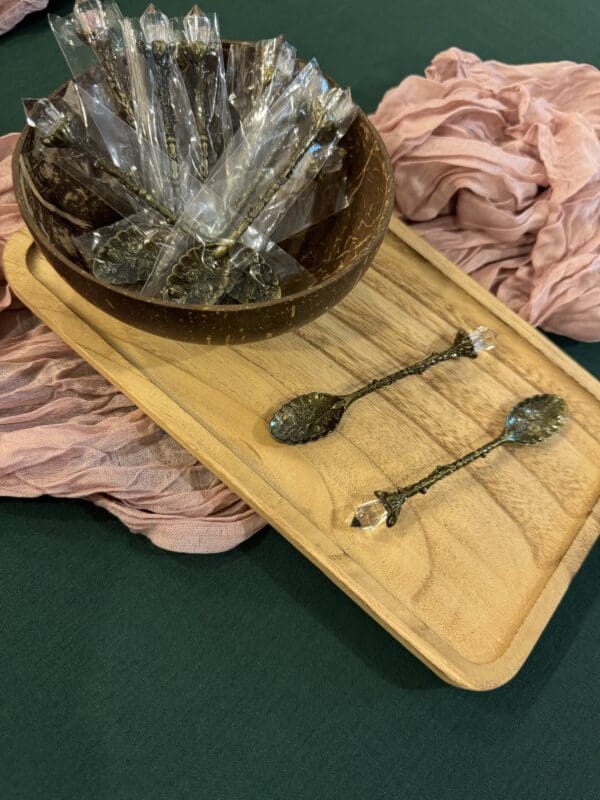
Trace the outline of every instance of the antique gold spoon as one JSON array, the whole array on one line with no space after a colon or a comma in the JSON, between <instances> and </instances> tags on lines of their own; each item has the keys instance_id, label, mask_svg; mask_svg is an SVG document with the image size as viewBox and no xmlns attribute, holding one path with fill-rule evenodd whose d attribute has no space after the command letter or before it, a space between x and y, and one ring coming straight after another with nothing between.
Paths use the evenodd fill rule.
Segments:
<instances>
[{"instance_id":1,"label":"antique gold spoon","mask_svg":"<svg viewBox=\"0 0 600 800\"><path fill-rule=\"evenodd\" d=\"M344 413L352 403L370 393L390 385L403 378L413 375L421 374L434 365L464 357L475 358L479 352L492 349L495 345L495 334L490 330L481 326L469 333L459 329L452 345L445 351L432 353L424 359L380 379L375 380L354 392L346 395L336 395L314 392L299 396L284 404L273 416L269 424L270 433L277 441L287 444L301 444L321 438L335 430Z\"/></svg>"},{"instance_id":2,"label":"antique gold spoon","mask_svg":"<svg viewBox=\"0 0 600 800\"><path fill-rule=\"evenodd\" d=\"M360 528L364 531L372 531L385 523L387 527L392 527L396 522L402 507L406 500L419 493L425 494L432 485L478 458L485 458L494 448L507 443L514 443L524 445L535 445L545 440L558 431L568 418L568 407L566 401L557 395L541 394L521 401L510 410L505 420L503 431L499 436L468 454L449 464L438 466L428 475L419 481L391 492L383 491L375 491L376 499L368 501L358 506L350 523L351 526Z\"/></svg>"},{"instance_id":3,"label":"antique gold spoon","mask_svg":"<svg viewBox=\"0 0 600 800\"><path fill-rule=\"evenodd\" d=\"M214 41L213 24L201 10L197 4L183 18L184 38L177 45L177 62L189 86L192 109L198 133L200 152L199 178L204 181L208 177L209 167L209 136L208 128L209 108L214 99L213 83L217 81L217 72L220 66L219 57Z\"/></svg>"}]
</instances>

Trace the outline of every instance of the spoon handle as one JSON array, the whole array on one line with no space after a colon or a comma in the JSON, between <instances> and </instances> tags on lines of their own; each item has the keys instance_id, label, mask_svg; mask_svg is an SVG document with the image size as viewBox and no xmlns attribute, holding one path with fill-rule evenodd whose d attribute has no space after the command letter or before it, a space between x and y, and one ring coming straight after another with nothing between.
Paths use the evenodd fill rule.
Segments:
<instances>
[{"instance_id":1,"label":"spoon handle","mask_svg":"<svg viewBox=\"0 0 600 800\"><path fill-rule=\"evenodd\" d=\"M92 150L86 148L80 147L76 144L75 147L80 150L83 154L89 156L92 160L93 165L98 169L114 178L125 188L162 216L167 222L174 225L177 221L177 217L173 214L169 208L156 199L126 171L116 166L110 161Z\"/></svg>"},{"instance_id":2,"label":"spoon handle","mask_svg":"<svg viewBox=\"0 0 600 800\"><path fill-rule=\"evenodd\" d=\"M192 98L193 100L193 113L197 128L199 141L201 158L200 163L200 178L204 181L208 177L209 167L209 144L207 118L207 111L205 107L205 73L204 56L195 59L192 66L193 84Z\"/></svg>"},{"instance_id":3,"label":"spoon handle","mask_svg":"<svg viewBox=\"0 0 600 800\"><path fill-rule=\"evenodd\" d=\"M423 373L431 367L449 360L455 360L462 357L476 358L477 351L470 335L463 330L459 330L456 335L453 344L443 352L434 352L422 360L399 370L384 377L373 381L354 392L346 396L347 405L373 392L390 385L406 377Z\"/></svg>"},{"instance_id":4,"label":"spoon handle","mask_svg":"<svg viewBox=\"0 0 600 800\"><path fill-rule=\"evenodd\" d=\"M118 51L118 43L115 39L115 32L109 28L105 28L98 31L84 31L80 26L74 33L92 50L105 73L107 82L127 123L133 127L134 119L131 100L127 88L127 74L121 66Z\"/></svg>"},{"instance_id":5,"label":"spoon handle","mask_svg":"<svg viewBox=\"0 0 600 800\"><path fill-rule=\"evenodd\" d=\"M155 40L150 43L140 40L138 44L138 49L146 60L156 83L157 98L162 122L165 150L169 160L172 181L177 181L180 176L179 164L180 159L177 147L177 142L175 130L176 123L175 114L172 104L170 86L169 81L173 66L173 60L175 49L173 45L161 40Z\"/></svg>"},{"instance_id":6,"label":"spoon handle","mask_svg":"<svg viewBox=\"0 0 600 800\"><path fill-rule=\"evenodd\" d=\"M283 171L279 173L256 200L247 210L232 232L228 234L224 242L218 246L215 252L216 257L225 254L243 235L259 216L281 187L290 177L308 150L325 123L327 116L325 107L316 111L313 103L310 127L304 137L293 150ZM238 213L243 205L250 198L266 172L274 167L281 155L280 148L274 147L262 167L259 175L247 188L237 203Z\"/></svg>"},{"instance_id":7,"label":"spoon handle","mask_svg":"<svg viewBox=\"0 0 600 800\"><path fill-rule=\"evenodd\" d=\"M493 449L511 440L503 430L502 434L462 457L451 463L437 466L433 471L419 481L396 490L392 492L376 491L375 494L387 511L386 525L391 528L396 522L401 509L406 500L419 493L425 494L431 486L475 460L479 458L485 458Z\"/></svg>"}]
</instances>

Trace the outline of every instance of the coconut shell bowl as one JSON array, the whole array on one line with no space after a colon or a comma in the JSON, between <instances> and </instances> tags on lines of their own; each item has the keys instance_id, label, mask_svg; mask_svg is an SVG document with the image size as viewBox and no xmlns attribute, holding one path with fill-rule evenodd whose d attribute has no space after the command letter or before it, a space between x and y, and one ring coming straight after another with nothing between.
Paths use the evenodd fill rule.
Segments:
<instances>
[{"instance_id":1,"label":"coconut shell bowl","mask_svg":"<svg viewBox=\"0 0 600 800\"><path fill-rule=\"evenodd\" d=\"M348 188L351 201L347 208L281 245L314 275L315 282L307 289L270 301L237 305L185 305L149 298L124 287L108 285L94 277L88 270L73 243L72 237L115 221L115 213L83 185L70 178L54 161L53 151L41 147L32 128L24 128L15 150L13 168L16 196L24 219L37 245L51 265L75 291L106 312L133 326L164 336L185 341L216 344L233 344L270 338L306 324L337 304L360 280L374 257L384 237L393 209L394 189L391 165L383 143L363 112L359 113L342 142L347 152ZM64 86L54 92L55 97L64 91Z\"/></svg>"}]
</instances>

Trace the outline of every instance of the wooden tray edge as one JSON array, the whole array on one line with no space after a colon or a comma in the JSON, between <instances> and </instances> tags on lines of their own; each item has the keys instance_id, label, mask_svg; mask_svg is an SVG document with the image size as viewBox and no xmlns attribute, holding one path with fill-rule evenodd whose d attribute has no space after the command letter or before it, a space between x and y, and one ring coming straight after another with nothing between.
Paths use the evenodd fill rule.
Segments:
<instances>
[{"instance_id":1,"label":"wooden tray edge","mask_svg":"<svg viewBox=\"0 0 600 800\"><path fill-rule=\"evenodd\" d=\"M398 218L392 218L389 229L395 236L431 263L454 283L495 314L498 318L511 327L523 338L556 364L566 373L600 401L600 382L586 370L530 324L523 319L468 275Z\"/></svg>"}]
</instances>

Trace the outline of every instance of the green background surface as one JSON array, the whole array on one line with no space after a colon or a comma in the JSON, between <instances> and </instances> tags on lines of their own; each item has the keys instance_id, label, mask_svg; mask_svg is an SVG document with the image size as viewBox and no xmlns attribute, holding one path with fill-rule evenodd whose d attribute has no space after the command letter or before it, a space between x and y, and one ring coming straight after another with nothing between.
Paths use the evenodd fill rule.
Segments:
<instances>
[{"instance_id":1,"label":"green background surface","mask_svg":"<svg viewBox=\"0 0 600 800\"><path fill-rule=\"evenodd\" d=\"M0 500L0 796L1 800L239 798L425 798L429 800L565 799L596 800L599 796L600 549L591 554L523 670L509 685L487 694L474 694L447 687L373 622L271 528L232 553L209 557L174 555L160 551L90 504L43 499L32 501ZM411 72L422 72L434 53L455 44L485 57L515 62L567 59L600 64L600 6L591 2L385 2L305 3L228 0L218 9L224 36L253 39L284 32L304 56L316 55L327 72L351 87L363 108L372 111L384 90ZM21 96L44 96L68 75L42 14L36 14L0 41L0 128L6 131L22 127ZM600 347L555 340L596 375L600 374ZM188 10L181 1L162 6L173 14ZM141 12L143 6L124 1L124 12ZM51 4L52 10L66 12L67 4Z\"/></svg>"}]
</instances>

